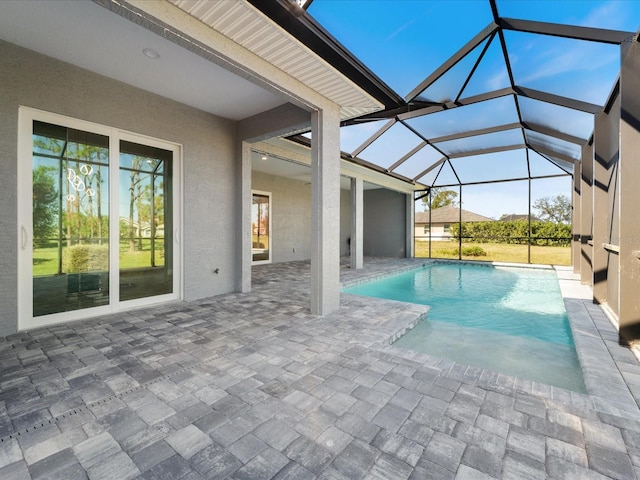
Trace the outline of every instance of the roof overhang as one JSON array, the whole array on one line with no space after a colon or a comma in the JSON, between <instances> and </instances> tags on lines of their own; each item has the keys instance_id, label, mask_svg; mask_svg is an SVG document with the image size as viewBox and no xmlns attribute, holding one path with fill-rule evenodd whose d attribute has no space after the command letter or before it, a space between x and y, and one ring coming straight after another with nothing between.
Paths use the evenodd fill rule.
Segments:
<instances>
[{"instance_id":1,"label":"roof overhang","mask_svg":"<svg viewBox=\"0 0 640 480\"><path fill-rule=\"evenodd\" d=\"M305 38L320 38L311 30L311 26L299 23L294 31L287 30L277 23L278 18L293 18L287 9L296 8L301 9L297 5L274 2L253 2L241 0L212 1L208 0L169 0L173 8L187 14L192 18L235 43L297 81L334 103L340 106L341 121L370 113L382 109L384 104L351 79L348 72L343 72L306 45ZM201 48L216 49L216 45L202 37L196 39L195 30L185 32L184 22L173 22L180 17L177 11L172 11L166 4L163 9L152 8L155 2L131 0L131 5L156 17L162 14L161 20L173 26L183 36L182 41L199 43ZM281 10L271 13L273 19L262 11L270 7Z\"/></svg>"}]
</instances>

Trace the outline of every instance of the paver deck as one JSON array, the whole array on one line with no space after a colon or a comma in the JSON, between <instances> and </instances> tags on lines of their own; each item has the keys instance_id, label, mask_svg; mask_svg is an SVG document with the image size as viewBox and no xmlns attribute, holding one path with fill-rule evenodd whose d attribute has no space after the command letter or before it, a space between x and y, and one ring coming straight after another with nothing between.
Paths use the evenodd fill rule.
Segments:
<instances>
[{"instance_id":1,"label":"paver deck","mask_svg":"<svg viewBox=\"0 0 640 480\"><path fill-rule=\"evenodd\" d=\"M427 307L342 294L340 311L322 318L309 314L309 263L295 262L253 267L253 292L170 304L17 334L0 340L0 479L37 479L165 479L436 479L640 478L640 365L630 350L618 346L615 331L600 308L590 303L588 291L566 270L559 271L589 395L584 395L396 348L389 342L427 314ZM421 265L420 260L365 259L364 270L342 269L344 283Z\"/></svg>"}]
</instances>

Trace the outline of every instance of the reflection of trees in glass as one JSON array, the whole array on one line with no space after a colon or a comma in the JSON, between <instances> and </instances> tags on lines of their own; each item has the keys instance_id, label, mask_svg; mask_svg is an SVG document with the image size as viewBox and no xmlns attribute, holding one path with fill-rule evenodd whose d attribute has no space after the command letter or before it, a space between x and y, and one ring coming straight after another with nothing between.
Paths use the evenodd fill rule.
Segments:
<instances>
[{"instance_id":1,"label":"reflection of trees in glass","mask_svg":"<svg viewBox=\"0 0 640 480\"><path fill-rule=\"evenodd\" d=\"M140 158L136 156L133 158L132 165L132 169L130 173L130 184L129 191L130 195L129 210L129 252L135 252L136 248L135 242L136 232L134 215L136 210L134 206L139 202L141 186L141 181L142 181L139 170L141 162ZM138 222L137 226L139 242L141 242L141 235L140 210L138 207Z\"/></svg>"},{"instance_id":2,"label":"reflection of trees in glass","mask_svg":"<svg viewBox=\"0 0 640 480\"><path fill-rule=\"evenodd\" d=\"M102 210L102 188L103 184L101 163L107 162L108 154L105 148L81 144L70 144L70 153L65 164L64 178L66 179L66 208L64 209L63 224L67 239L76 239L77 243L83 244L84 240L98 238L100 244L108 229L108 219L103 217Z\"/></svg>"},{"instance_id":3,"label":"reflection of trees in glass","mask_svg":"<svg viewBox=\"0 0 640 480\"><path fill-rule=\"evenodd\" d=\"M32 172L34 257L34 267L38 266L38 275L60 273L65 272L64 253L66 248L79 244L104 243L108 234L108 211L108 195L102 190L108 180L108 139L103 136L77 130L35 121L33 125L33 168ZM51 251L57 245L57 252Z\"/></svg>"},{"instance_id":4,"label":"reflection of trees in glass","mask_svg":"<svg viewBox=\"0 0 640 480\"><path fill-rule=\"evenodd\" d=\"M267 243L268 241L269 210L268 206L269 200L269 196L259 195L253 195L253 202L256 207L257 218L253 224L253 233L256 237L256 248L265 248L266 244L261 241L261 236L266 238Z\"/></svg>"},{"instance_id":5,"label":"reflection of trees in glass","mask_svg":"<svg viewBox=\"0 0 640 480\"><path fill-rule=\"evenodd\" d=\"M129 210L128 227L129 251L142 250L142 237L156 238L156 228L164 223L164 207L163 182L156 184L158 177L162 178L162 173L156 173L161 162L160 160L133 156L131 164L131 169L129 173ZM145 171L144 168L152 168L152 172ZM145 233L148 227L149 234Z\"/></svg>"},{"instance_id":6,"label":"reflection of trees in glass","mask_svg":"<svg viewBox=\"0 0 640 480\"><path fill-rule=\"evenodd\" d=\"M45 246L49 238L53 236L56 229L57 217L59 212L58 203L58 193L56 185L57 181L56 174L57 172L55 167L41 165L33 169L33 229L34 243L37 246Z\"/></svg>"}]
</instances>

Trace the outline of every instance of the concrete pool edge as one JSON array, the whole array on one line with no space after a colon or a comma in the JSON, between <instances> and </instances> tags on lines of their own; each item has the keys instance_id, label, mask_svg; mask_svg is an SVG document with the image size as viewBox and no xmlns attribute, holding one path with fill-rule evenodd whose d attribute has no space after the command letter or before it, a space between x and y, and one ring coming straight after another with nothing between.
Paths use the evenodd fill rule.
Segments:
<instances>
[{"instance_id":1,"label":"concrete pool edge","mask_svg":"<svg viewBox=\"0 0 640 480\"><path fill-rule=\"evenodd\" d=\"M590 288L581 284L569 267L545 265L525 265L495 262L483 262L430 259L416 259L412 265L343 282L342 289L438 263L465 263L492 266L553 270L557 275L582 370L587 393L580 393L562 388L518 378L498 372L461 364L446 359L395 347L391 343L415 326L424 316L399 328L394 326L394 333L384 341L375 345L375 349L436 368L468 383L538 395L553 400L591 409L601 413L622 416L640 420L640 411L636 399L640 397L640 385L636 388L625 379L620 371L633 370L629 375L640 374L640 366L634 354L628 349L617 344L617 333L600 306L593 304ZM619 367L618 361L625 362L626 367Z\"/></svg>"},{"instance_id":2,"label":"concrete pool edge","mask_svg":"<svg viewBox=\"0 0 640 480\"><path fill-rule=\"evenodd\" d=\"M570 324L588 395L593 399L597 410L617 415L623 412L638 415L640 412L637 401L640 391L634 391L621 372L627 369L619 364L626 364L637 367L638 362L631 350L618 344L618 334L602 307L594 303L590 287L581 284L579 275L573 273L570 267L554 267L562 294Z\"/></svg>"}]
</instances>

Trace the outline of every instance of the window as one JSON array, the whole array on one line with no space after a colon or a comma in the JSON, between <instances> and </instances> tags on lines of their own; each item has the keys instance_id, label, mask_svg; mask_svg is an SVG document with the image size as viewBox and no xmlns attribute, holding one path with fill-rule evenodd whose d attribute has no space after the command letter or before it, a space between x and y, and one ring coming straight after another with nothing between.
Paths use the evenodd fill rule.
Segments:
<instances>
[{"instance_id":1,"label":"window","mask_svg":"<svg viewBox=\"0 0 640 480\"><path fill-rule=\"evenodd\" d=\"M424 224L423 233L426 235L430 233L430 227L427 223L425 226Z\"/></svg>"},{"instance_id":2,"label":"window","mask_svg":"<svg viewBox=\"0 0 640 480\"><path fill-rule=\"evenodd\" d=\"M254 264L271 263L271 193L254 191L252 194L252 221L251 229L252 237L252 260Z\"/></svg>"},{"instance_id":3,"label":"window","mask_svg":"<svg viewBox=\"0 0 640 480\"><path fill-rule=\"evenodd\" d=\"M450 224L444 224L444 233L450 233Z\"/></svg>"}]
</instances>

